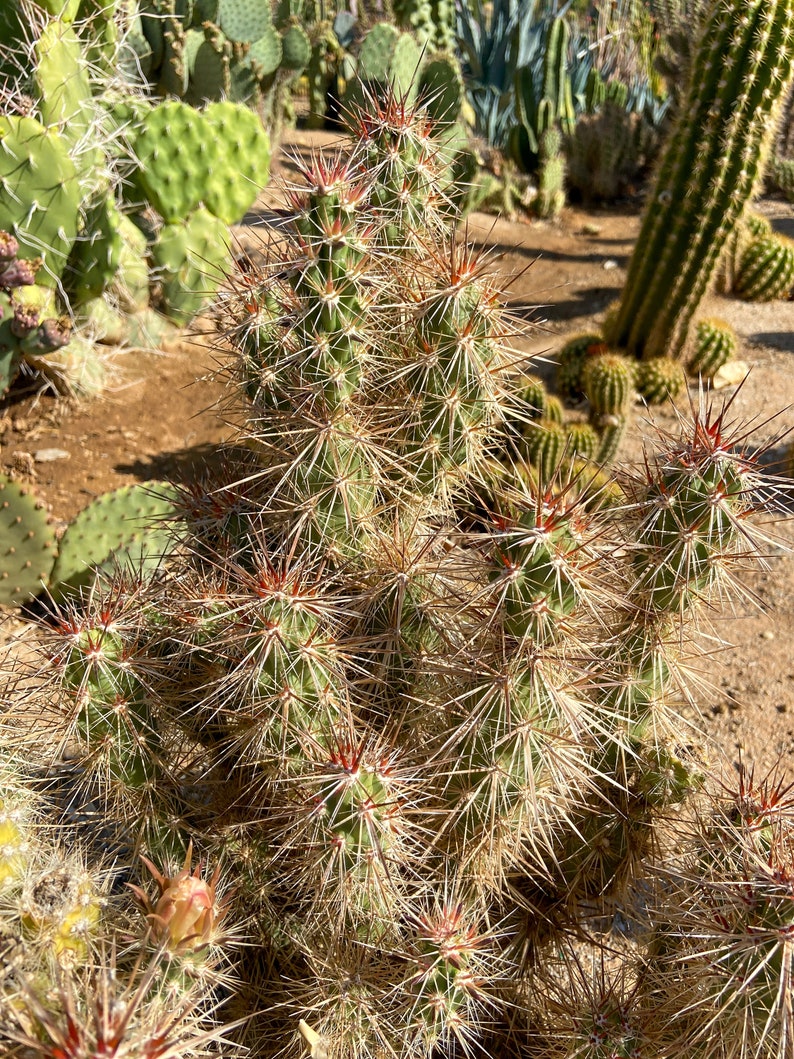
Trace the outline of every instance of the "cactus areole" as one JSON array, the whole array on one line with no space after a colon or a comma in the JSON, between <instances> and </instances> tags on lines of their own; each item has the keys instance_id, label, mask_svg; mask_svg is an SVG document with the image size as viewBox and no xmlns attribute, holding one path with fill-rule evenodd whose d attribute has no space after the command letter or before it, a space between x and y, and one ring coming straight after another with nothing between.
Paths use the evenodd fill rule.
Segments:
<instances>
[{"instance_id":1,"label":"cactus areole","mask_svg":"<svg viewBox=\"0 0 794 1059\"><path fill-rule=\"evenodd\" d=\"M697 309L725 243L749 201L762 171L765 149L775 125L779 104L791 82L794 53L794 0L716 0L706 16L691 67L690 81L670 140L665 151L633 255L622 302L606 340L637 357L681 356L692 317Z\"/></svg>"}]
</instances>

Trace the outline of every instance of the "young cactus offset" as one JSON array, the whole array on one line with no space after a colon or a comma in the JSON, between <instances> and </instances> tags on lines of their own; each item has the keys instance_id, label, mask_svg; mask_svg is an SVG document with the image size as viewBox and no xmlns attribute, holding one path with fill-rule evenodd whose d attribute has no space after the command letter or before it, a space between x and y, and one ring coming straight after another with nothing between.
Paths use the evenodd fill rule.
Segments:
<instances>
[{"instance_id":1,"label":"young cactus offset","mask_svg":"<svg viewBox=\"0 0 794 1059\"><path fill-rule=\"evenodd\" d=\"M703 319L696 324L692 355L687 363L687 371L692 375L708 379L713 378L720 368L734 358L737 347L737 339L734 329L724 321L716 319Z\"/></svg>"},{"instance_id":2,"label":"young cactus offset","mask_svg":"<svg viewBox=\"0 0 794 1059\"><path fill-rule=\"evenodd\" d=\"M767 301L789 297L794 283L794 241L778 234L772 233L755 239L749 243L741 254L734 283L734 289L741 297L751 301Z\"/></svg>"}]
</instances>

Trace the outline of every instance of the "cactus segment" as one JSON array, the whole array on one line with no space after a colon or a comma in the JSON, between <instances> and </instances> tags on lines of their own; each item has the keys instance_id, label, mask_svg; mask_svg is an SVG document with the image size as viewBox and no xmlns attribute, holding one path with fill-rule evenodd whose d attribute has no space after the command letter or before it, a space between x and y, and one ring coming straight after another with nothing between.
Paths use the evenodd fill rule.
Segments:
<instances>
[{"instance_id":1,"label":"cactus segment","mask_svg":"<svg viewBox=\"0 0 794 1059\"><path fill-rule=\"evenodd\" d=\"M664 356L650 360L644 361L638 365L636 383L639 394L650 404L660 404L670 399L674 399L682 393L686 386L686 379L682 366L679 361Z\"/></svg>"},{"instance_id":2,"label":"cactus segment","mask_svg":"<svg viewBox=\"0 0 794 1059\"><path fill-rule=\"evenodd\" d=\"M183 223L167 225L159 232L157 240L151 248L152 261L159 274L162 296L162 307L165 314L176 321L185 323L198 313L209 297L217 291L231 264L227 228L223 221L206 209L198 208Z\"/></svg>"},{"instance_id":3,"label":"cactus segment","mask_svg":"<svg viewBox=\"0 0 794 1059\"><path fill-rule=\"evenodd\" d=\"M4 605L21 605L36 596L48 582L57 552L55 537L43 503L5 475L0 475L0 598Z\"/></svg>"},{"instance_id":4,"label":"cactus segment","mask_svg":"<svg viewBox=\"0 0 794 1059\"><path fill-rule=\"evenodd\" d=\"M791 37L794 32L794 6L790 0L751 0L745 3L714 3L709 9L691 66L691 76L671 140L666 148L634 252L618 314L605 333L608 342L642 359L681 355L693 317L724 246L752 194L762 170L766 145L773 128L778 103L792 79Z\"/></svg>"},{"instance_id":5,"label":"cactus segment","mask_svg":"<svg viewBox=\"0 0 794 1059\"><path fill-rule=\"evenodd\" d=\"M291 25L282 35L282 66L288 70L298 72L302 71L310 64L312 47L311 42L304 28L299 25Z\"/></svg>"},{"instance_id":6,"label":"cactus segment","mask_svg":"<svg viewBox=\"0 0 794 1059\"><path fill-rule=\"evenodd\" d=\"M128 486L100 496L81 512L69 526L61 539L57 560L52 569L51 581L53 594L58 598L91 586L99 572L107 573L127 567L139 572L156 570L162 559L175 545L176 536L173 521L176 511L177 490L168 483L154 482L140 485Z\"/></svg>"},{"instance_id":7,"label":"cactus segment","mask_svg":"<svg viewBox=\"0 0 794 1059\"><path fill-rule=\"evenodd\" d=\"M146 258L147 250L147 238L126 215L121 214L118 219L118 234L121 240L118 268L110 287L110 292L118 301L119 306L123 311L134 313L149 305L149 272Z\"/></svg>"},{"instance_id":8,"label":"cactus segment","mask_svg":"<svg viewBox=\"0 0 794 1059\"><path fill-rule=\"evenodd\" d=\"M699 375L706 379L712 378L720 368L734 358L737 347L737 340L735 332L731 326L724 321L716 319L705 319L698 322L695 327L694 348L687 365L688 372L695 376Z\"/></svg>"},{"instance_id":9,"label":"cactus segment","mask_svg":"<svg viewBox=\"0 0 794 1059\"><path fill-rule=\"evenodd\" d=\"M422 66L419 84L419 97L424 103L427 110L434 122L451 124L457 120L464 95L464 89L459 64L454 56L440 53L431 57L429 61ZM415 70L412 77L416 76Z\"/></svg>"},{"instance_id":10,"label":"cactus segment","mask_svg":"<svg viewBox=\"0 0 794 1059\"><path fill-rule=\"evenodd\" d=\"M53 287L65 269L67 258L77 235L79 205L81 192L76 170L63 139L30 117L0 116L0 228L12 232L19 242L20 254L30 258L41 257L44 264L36 280L41 284Z\"/></svg>"},{"instance_id":11,"label":"cactus segment","mask_svg":"<svg viewBox=\"0 0 794 1059\"><path fill-rule=\"evenodd\" d=\"M263 37L272 23L270 5L259 0L219 0L217 19L218 24L226 36L233 41L243 43L251 43Z\"/></svg>"},{"instance_id":12,"label":"cactus segment","mask_svg":"<svg viewBox=\"0 0 794 1059\"><path fill-rule=\"evenodd\" d=\"M400 32L393 26L386 22L380 22L375 24L365 36L360 49L358 64L358 74L363 81L373 81L384 84L388 82L395 48L400 38Z\"/></svg>"},{"instance_id":13,"label":"cactus segment","mask_svg":"<svg viewBox=\"0 0 794 1059\"><path fill-rule=\"evenodd\" d=\"M595 417L606 416L621 416L625 415L632 392L633 373L630 361L619 354L606 352L587 358L582 371L581 386L590 404Z\"/></svg>"},{"instance_id":14,"label":"cactus segment","mask_svg":"<svg viewBox=\"0 0 794 1059\"><path fill-rule=\"evenodd\" d=\"M741 255L735 280L735 290L741 297L751 301L767 301L788 297L794 284L794 240L777 234L772 234L752 240Z\"/></svg>"},{"instance_id":15,"label":"cactus segment","mask_svg":"<svg viewBox=\"0 0 794 1059\"><path fill-rule=\"evenodd\" d=\"M229 225L239 222L254 202L260 191L268 182L271 156L270 139L256 114L240 105L230 102L216 102L210 104L204 113L207 132L221 146L221 159L218 165L210 170L204 186L203 201L207 209Z\"/></svg>"},{"instance_id":16,"label":"cactus segment","mask_svg":"<svg viewBox=\"0 0 794 1059\"><path fill-rule=\"evenodd\" d=\"M109 287L121 266L124 244L121 228L121 214L111 196L103 195L88 205L85 211L85 219L83 231L73 246L69 261L69 273L65 279L74 294L76 305L98 297Z\"/></svg>"},{"instance_id":17,"label":"cactus segment","mask_svg":"<svg viewBox=\"0 0 794 1059\"><path fill-rule=\"evenodd\" d=\"M203 201L218 215L233 223L239 220L254 200L269 173L270 151L269 139L255 115L239 104L228 102L213 102L202 114L183 103L174 100L162 104L144 116L142 129L135 138L134 145L139 164L135 177L142 190L168 223L182 222Z\"/></svg>"},{"instance_id":18,"label":"cactus segment","mask_svg":"<svg viewBox=\"0 0 794 1059\"><path fill-rule=\"evenodd\" d=\"M217 143L206 135L206 128L200 114L180 101L172 100L164 103L148 112L144 117L140 131L135 137L133 145L138 162L135 178L147 200L151 202L167 223L182 221L201 201L206 173L219 164Z\"/></svg>"},{"instance_id":19,"label":"cactus segment","mask_svg":"<svg viewBox=\"0 0 794 1059\"><path fill-rule=\"evenodd\" d=\"M274 27L270 26L266 32L251 45L248 54L249 62L257 68L258 76L269 77L277 71L282 61L283 46L282 37Z\"/></svg>"},{"instance_id":20,"label":"cactus segment","mask_svg":"<svg viewBox=\"0 0 794 1059\"><path fill-rule=\"evenodd\" d=\"M607 352L602 335L594 332L588 332L573 336L563 347L557 358L556 384L558 393L563 400L577 400L583 396L582 381L582 373L588 356Z\"/></svg>"},{"instance_id":21,"label":"cactus segment","mask_svg":"<svg viewBox=\"0 0 794 1059\"><path fill-rule=\"evenodd\" d=\"M566 433L562 425L553 419L542 418L535 423L531 424L524 434L521 443L521 455L538 470L542 482L549 482L559 470L561 466L566 447Z\"/></svg>"},{"instance_id":22,"label":"cactus segment","mask_svg":"<svg viewBox=\"0 0 794 1059\"><path fill-rule=\"evenodd\" d=\"M90 127L93 115L91 88L79 38L70 26L53 21L45 26L35 46L35 59L34 80L37 92L42 123L46 126L55 126L72 149L72 159L76 157L74 149ZM80 177L85 177L96 151L83 152L83 159L80 165Z\"/></svg>"}]
</instances>

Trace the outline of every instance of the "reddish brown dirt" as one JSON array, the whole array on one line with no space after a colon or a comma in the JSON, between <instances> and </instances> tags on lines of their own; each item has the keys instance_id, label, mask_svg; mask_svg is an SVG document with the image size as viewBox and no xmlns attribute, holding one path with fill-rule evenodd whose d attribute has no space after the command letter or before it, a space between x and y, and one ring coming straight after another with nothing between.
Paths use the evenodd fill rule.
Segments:
<instances>
[{"instance_id":1,"label":"reddish brown dirt","mask_svg":"<svg viewBox=\"0 0 794 1059\"><path fill-rule=\"evenodd\" d=\"M221 385L208 377L215 366L209 343L182 338L160 352L131 352L117 357L118 383L102 399L75 405L46 394L16 393L0 414L0 466L31 482L47 501L57 522L68 520L98 493L132 482L164 478L186 480L198 474L228 430L209 407L220 397ZM551 376L553 355L568 334L591 327L619 292L639 226L639 202L591 211L569 208L554 222L520 223L475 214L467 223L468 238L488 249L491 265L501 275L509 302L528 328L519 345L525 352L547 356L536 369ZM772 545L768 570L749 574L746 581L762 608L753 610L737 599L738 619L718 628L734 645L701 665L711 687L698 695L705 720L730 768L741 754L765 767L794 750L794 657L789 646L794 635L794 559ZM742 357L752 371L732 404L737 419L757 421L756 443L771 444L780 433L794 428L794 303L748 304L715 295L709 297L703 313L730 319L743 339ZM245 241L256 236L256 224L271 222L278 195L268 187L238 234ZM624 458L637 461L642 453L642 435L652 436L648 413L639 408L635 425L623 447ZM794 236L794 210L786 203L766 199L760 204L779 230ZM285 149L304 156L331 139L323 134L295 133ZM32 632L10 614L6 634L25 640ZM675 425L675 411L663 409L652 416L663 429ZM69 455L47 463L36 460L46 449L61 449ZM287 177L294 168L282 152L275 171ZM764 458L767 463L783 456L783 445L778 441ZM794 524L779 529L789 543L794 542ZM678 403L686 411L687 398Z\"/></svg>"}]
</instances>

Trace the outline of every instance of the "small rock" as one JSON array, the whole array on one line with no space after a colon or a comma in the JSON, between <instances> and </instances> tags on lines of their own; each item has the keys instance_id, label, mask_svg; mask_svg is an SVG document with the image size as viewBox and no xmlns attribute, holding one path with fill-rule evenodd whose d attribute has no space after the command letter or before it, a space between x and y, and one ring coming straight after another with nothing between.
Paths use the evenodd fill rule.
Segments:
<instances>
[{"instance_id":1,"label":"small rock","mask_svg":"<svg viewBox=\"0 0 794 1059\"><path fill-rule=\"evenodd\" d=\"M730 386L737 386L742 382L749 372L750 368L746 362L739 360L730 361L724 365L716 372L711 381L711 385L712 389L717 390Z\"/></svg>"},{"instance_id":2,"label":"small rock","mask_svg":"<svg viewBox=\"0 0 794 1059\"><path fill-rule=\"evenodd\" d=\"M45 463L70 458L70 452L59 448L45 448L36 451L33 458L36 463Z\"/></svg>"},{"instance_id":3,"label":"small rock","mask_svg":"<svg viewBox=\"0 0 794 1059\"><path fill-rule=\"evenodd\" d=\"M761 637L767 640L772 640L776 637L772 630L766 630L761 633Z\"/></svg>"},{"instance_id":4,"label":"small rock","mask_svg":"<svg viewBox=\"0 0 794 1059\"><path fill-rule=\"evenodd\" d=\"M606 259L601 266L605 270L613 270L618 268L619 266L618 262L614 259Z\"/></svg>"},{"instance_id":5,"label":"small rock","mask_svg":"<svg viewBox=\"0 0 794 1059\"><path fill-rule=\"evenodd\" d=\"M581 234L589 236L596 236L600 235L602 230L601 226L591 222L584 224L581 230Z\"/></svg>"}]
</instances>

